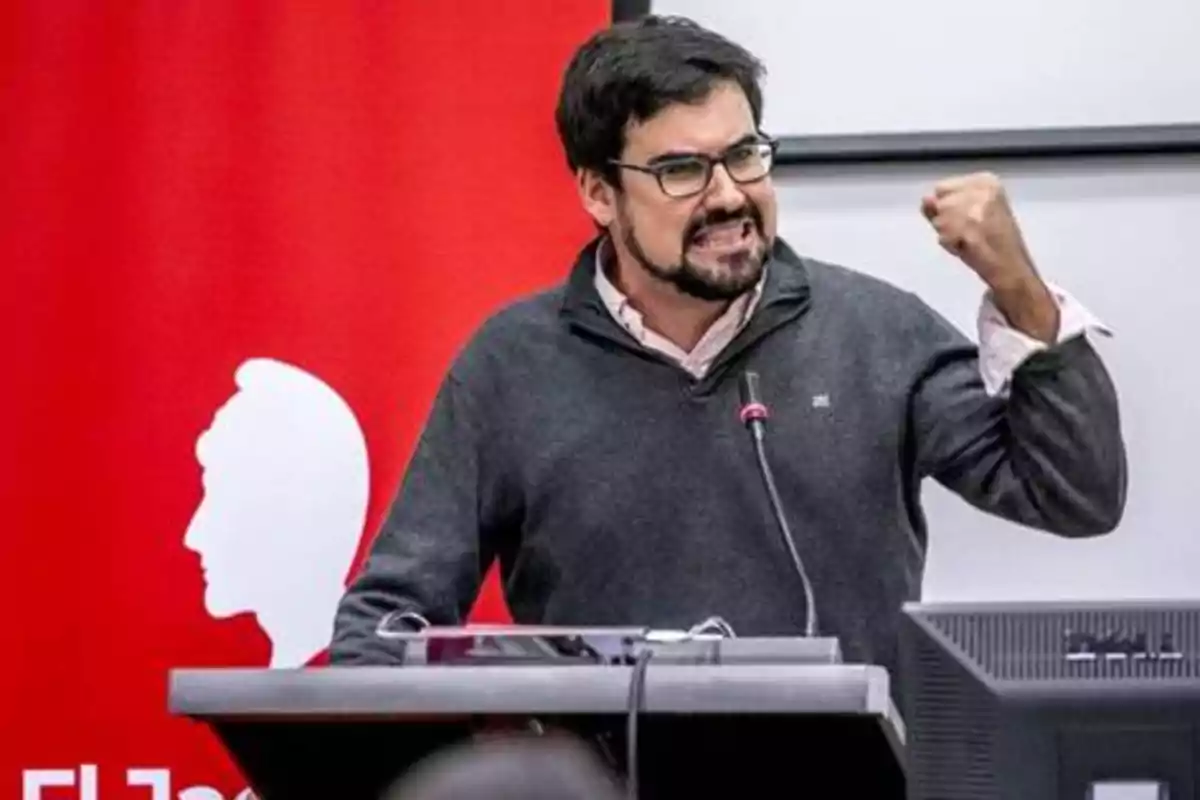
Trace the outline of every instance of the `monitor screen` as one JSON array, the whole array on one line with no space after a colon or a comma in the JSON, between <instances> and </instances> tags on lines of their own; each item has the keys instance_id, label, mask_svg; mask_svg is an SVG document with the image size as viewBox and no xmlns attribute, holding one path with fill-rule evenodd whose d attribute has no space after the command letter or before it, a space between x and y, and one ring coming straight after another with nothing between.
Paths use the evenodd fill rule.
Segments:
<instances>
[{"instance_id":1,"label":"monitor screen","mask_svg":"<svg viewBox=\"0 0 1200 800\"><path fill-rule=\"evenodd\" d=\"M1200 800L1200 601L1140 603L979 603L909 604L903 610L900 636L902 712L907 726L908 800Z\"/></svg>"}]
</instances>

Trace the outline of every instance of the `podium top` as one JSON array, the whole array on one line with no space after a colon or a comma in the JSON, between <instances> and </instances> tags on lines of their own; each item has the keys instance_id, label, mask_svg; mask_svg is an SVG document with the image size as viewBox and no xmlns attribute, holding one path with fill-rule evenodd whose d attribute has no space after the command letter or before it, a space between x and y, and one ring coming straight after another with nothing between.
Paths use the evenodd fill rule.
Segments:
<instances>
[{"instance_id":1,"label":"podium top","mask_svg":"<svg viewBox=\"0 0 1200 800\"><path fill-rule=\"evenodd\" d=\"M623 728L632 712L645 718L643 788L649 797L694 793L723 795L720 787L737 790L743 773L696 771L693 755L738 742L740 768L762 776L791 774L794 764L766 754L783 739L806 754L805 774L820 785L844 785L848 796L903 797L904 727L892 704L888 672L879 666L835 664L682 664L651 660L638 666L581 663L508 665L338 666L292 669L175 669L169 677L170 712L203 721L217 733L263 797L374 798L394 777L398 765L412 763L491 717L504 724L524 717L605 737ZM878 767L845 774L837 756L850 751ZM641 677L640 701L631 704L631 691Z\"/></svg>"},{"instance_id":2,"label":"podium top","mask_svg":"<svg viewBox=\"0 0 1200 800\"><path fill-rule=\"evenodd\" d=\"M345 717L385 719L410 715L551 714L624 714L627 709L634 667L586 665L331 667L288 669L175 669L170 674L169 706L172 713L213 721L271 717L296 718ZM878 716L889 721L903 743L903 724L891 701L887 670L872 665L776 664L648 664L644 674L642 714L822 714Z\"/></svg>"}]
</instances>

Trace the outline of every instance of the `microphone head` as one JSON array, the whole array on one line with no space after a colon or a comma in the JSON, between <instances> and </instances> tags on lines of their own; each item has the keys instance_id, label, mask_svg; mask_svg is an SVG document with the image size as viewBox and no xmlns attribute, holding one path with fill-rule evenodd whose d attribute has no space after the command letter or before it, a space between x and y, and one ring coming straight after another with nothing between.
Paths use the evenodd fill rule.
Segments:
<instances>
[{"instance_id":1,"label":"microphone head","mask_svg":"<svg viewBox=\"0 0 1200 800\"><path fill-rule=\"evenodd\" d=\"M746 371L742 373L740 384L741 405L745 406L753 404L761 404L761 400L759 388L759 377L757 373L753 371Z\"/></svg>"}]
</instances>

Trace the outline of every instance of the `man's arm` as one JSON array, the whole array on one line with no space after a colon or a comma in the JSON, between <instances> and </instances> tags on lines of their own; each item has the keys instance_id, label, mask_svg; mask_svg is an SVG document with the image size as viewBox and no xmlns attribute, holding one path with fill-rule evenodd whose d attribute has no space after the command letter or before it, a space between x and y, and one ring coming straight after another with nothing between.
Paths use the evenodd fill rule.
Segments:
<instances>
[{"instance_id":1,"label":"man's arm","mask_svg":"<svg viewBox=\"0 0 1200 800\"><path fill-rule=\"evenodd\" d=\"M931 353L910 395L910 422L919 475L932 477L976 507L1024 525L1075 538L1111 532L1123 514L1126 499L1127 467L1116 392L1108 373L1086 336L1078 335L1033 353L1015 370L1003 396L987 392L981 377L977 348L951 324L929 310L924 335L932 345Z\"/></svg>"},{"instance_id":2,"label":"man's arm","mask_svg":"<svg viewBox=\"0 0 1200 800\"><path fill-rule=\"evenodd\" d=\"M981 318L981 349L979 353L955 328L926 307L921 308L917 334L922 347L931 347L910 395L911 423L919 475L931 475L975 506L1023 524L1068 536L1093 535L1113 530L1123 514L1126 495L1126 459L1116 393L1105 367L1082 331L1095 325L1074 302L1064 311L1060 296L1039 277L1002 184L992 173L976 173L940 181L921 203L922 212L937 233L940 245L974 271L989 289Z\"/></svg>"},{"instance_id":3,"label":"man's arm","mask_svg":"<svg viewBox=\"0 0 1200 800\"><path fill-rule=\"evenodd\" d=\"M448 625L461 624L477 596L482 577L494 559L498 522L502 515L495 498L491 450L472 395L451 373L442 384L401 485L360 574L349 587L337 610L330 653L331 663L378 664L395 663L403 651L375 634L380 622L390 614L414 613L434 624Z\"/></svg>"}]
</instances>

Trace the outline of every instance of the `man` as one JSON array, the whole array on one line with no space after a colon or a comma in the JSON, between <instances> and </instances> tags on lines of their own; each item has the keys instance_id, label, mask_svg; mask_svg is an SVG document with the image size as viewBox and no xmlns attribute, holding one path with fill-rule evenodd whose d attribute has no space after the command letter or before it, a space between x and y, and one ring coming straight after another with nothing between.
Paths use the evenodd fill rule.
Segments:
<instances>
[{"instance_id":1,"label":"man","mask_svg":"<svg viewBox=\"0 0 1200 800\"><path fill-rule=\"evenodd\" d=\"M770 174L775 144L762 133L761 66L742 48L685 20L650 19L601 32L581 47L566 71L557 116L560 134L586 210L602 233L581 252L564 286L506 307L482 326L445 378L403 483L365 567L339 606L331 657L335 663L390 663L396 658L377 625L462 624L486 569L498 558L510 609L517 622L574 625L642 625L686 629L715 614L741 635L797 635L806 629L806 594L772 514L750 437L739 418L739 385L745 371L757 372L770 415L769 458L799 554L811 578L819 634L839 637L846 660L895 666L898 607L919 594L927 538L918 485L931 476L986 512L1072 538L1113 530L1124 511L1126 467L1114 387L1083 332L1092 323L1084 309L1040 279L998 181L988 174L943 180L920 205L935 238L978 274L986 288L982 353L917 297L854 271L799 256L776 235L777 207Z\"/></svg>"}]
</instances>

